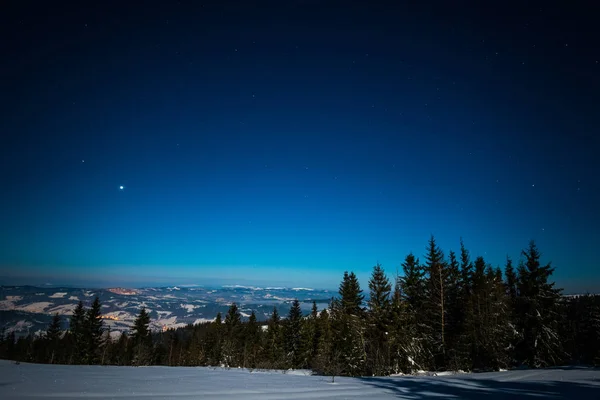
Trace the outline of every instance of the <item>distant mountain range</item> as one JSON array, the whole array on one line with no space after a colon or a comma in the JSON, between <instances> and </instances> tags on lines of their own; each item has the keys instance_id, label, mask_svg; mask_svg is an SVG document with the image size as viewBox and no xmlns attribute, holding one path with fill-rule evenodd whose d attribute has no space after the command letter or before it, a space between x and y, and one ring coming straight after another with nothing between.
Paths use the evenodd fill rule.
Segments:
<instances>
[{"instance_id":1,"label":"distant mountain range","mask_svg":"<svg viewBox=\"0 0 600 400\"><path fill-rule=\"evenodd\" d=\"M267 320L275 306L284 318L289 310L291 302L297 298L302 304L303 312L308 313L314 300L320 309L325 308L336 293L328 291L308 288L262 287L230 285L215 288L195 286L154 287L135 289L118 287L102 289L91 289L67 287L0 286L0 329L4 329L6 333L13 332L18 336L45 331L54 313L63 316L63 329L68 328L69 318L80 299L87 308L96 296L100 298L104 323L117 335L130 329L136 316L143 306L150 313L152 330L161 330L214 320L219 311L224 316L232 302L236 302L244 319L254 310L259 320Z\"/></svg>"}]
</instances>

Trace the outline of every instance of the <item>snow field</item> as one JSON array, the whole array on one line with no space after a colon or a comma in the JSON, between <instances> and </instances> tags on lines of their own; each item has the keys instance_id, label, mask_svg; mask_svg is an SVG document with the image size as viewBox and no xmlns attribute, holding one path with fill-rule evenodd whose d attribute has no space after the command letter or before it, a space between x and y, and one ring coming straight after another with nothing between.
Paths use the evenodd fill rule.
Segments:
<instances>
[{"instance_id":1,"label":"snow field","mask_svg":"<svg viewBox=\"0 0 600 400\"><path fill-rule=\"evenodd\" d=\"M475 374L465 374L437 376L362 378L336 377L334 384L329 377L310 375L306 370L288 371L274 371L214 368L204 367L151 367L73 366L29 364L0 360L0 398L4 400L15 399L41 399L45 398L64 399L83 398L122 399L243 399L252 400L265 399L387 399L424 400L448 398L453 399L482 399L489 400L512 399L600 399L600 370L577 368L557 368L542 370L528 370Z\"/></svg>"}]
</instances>

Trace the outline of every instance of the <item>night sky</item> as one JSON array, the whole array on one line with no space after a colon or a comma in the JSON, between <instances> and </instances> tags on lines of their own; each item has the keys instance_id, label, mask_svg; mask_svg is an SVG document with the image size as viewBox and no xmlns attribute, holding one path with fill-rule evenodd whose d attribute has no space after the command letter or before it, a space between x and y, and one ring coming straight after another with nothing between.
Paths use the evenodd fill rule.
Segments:
<instances>
[{"instance_id":1,"label":"night sky","mask_svg":"<svg viewBox=\"0 0 600 400\"><path fill-rule=\"evenodd\" d=\"M67 283L93 285L216 284L232 283L336 288L345 269L356 271L365 289L373 265L379 261L392 276L410 250L422 258L429 237L433 234L444 251L458 250L461 236L473 256L481 255L494 266L503 266L508 255L518 262L521 250L534 238L543 254L542 262L553 262L557 283L568 291L599 291L600 197L600 51L597 15L589 2L544 2L527 6L498 2L490 9L464 2L338 1L220 1L80 2L4 1L0 15L0 185L0 283Z\"/></svg>"}]
</instances>

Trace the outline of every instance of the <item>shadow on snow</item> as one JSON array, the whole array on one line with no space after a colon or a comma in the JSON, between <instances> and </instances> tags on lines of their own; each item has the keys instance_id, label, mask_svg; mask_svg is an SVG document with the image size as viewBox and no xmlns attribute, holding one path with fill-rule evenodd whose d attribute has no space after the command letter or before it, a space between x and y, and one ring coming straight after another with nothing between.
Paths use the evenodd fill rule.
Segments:
<instances>
[{"instance_id":1,"label":"shadow on snow","mask_svg":"<svg viewBox=\"0 0 600 400\"><path fill-rule=\"evenodd\" d=\"M587 382L579 381L542 380L538 381L527 381L516 378L507 380L450 376L446 377L425 378L417 377L402 377L398 378L386 377L370 377L358 378L365 384L394 393L401 399L424 400L447 398L455 398L469 400L541 399L539 398L555 400L561 399L590 400L600 400L600 378L591 379ZM595 381L599 384L589 384L589 381ZM558 368L559 371L566 368Z\"/></svg>"}]
</instances>

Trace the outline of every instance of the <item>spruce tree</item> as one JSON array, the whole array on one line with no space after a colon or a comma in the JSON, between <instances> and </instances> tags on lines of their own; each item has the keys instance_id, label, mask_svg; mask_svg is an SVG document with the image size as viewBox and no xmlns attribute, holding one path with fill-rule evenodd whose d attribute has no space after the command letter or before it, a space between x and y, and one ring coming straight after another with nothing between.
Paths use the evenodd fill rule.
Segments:
<instances>
[{"instance_id":1,"label":"spruce tree","mask_svg":"<svg viewBox=\"0 0 600 400\"><path fill-rule=\"evenodd\" d=\"M134 322L131 338L132 343L134 347L134 356L133 361L134 365L148 365L151 363L152 351L152 339L151 339L149 326L150 322L150 316L144 307L142 307Z\"/></svg>"},{"instance_id":2,"label":"spruce tree","mask_svg":"<svg viewBox=\"0 0 600 400\"><path fill-rule=\"evenodd\" d=\"M292 304L285 324L284 337L284 343L288 368L297 368L305 366L301 364L301 355L303 347L301 332L302 330L302 313L299 301L295 299Z\"/></svg>"},{"instance_id":3,"label":"spruce tree","mask_svg":"<svg viewBox=\"0 0 600 400\"><path fill-rule=\"evenodd\" d=\"M391 285L381 265L379 263L373 267L373 271L369 283L370 295L368 303L371 319L377 326L379 330L386 330L389 318L390 304Z\"/></svg>"},{"instance_id":4,"label":"spruce tree","mask_svg":"<svg viewBox=\"0 0 600 400\"><path fill-rule=\"evenodd\" d=\"M430 362L431 356L426 346L430 342L430 333L425 318L426 282L424 269L419 260L413 253L409 253L402 264L403 274L397 281L394 299L394 351L395 357L394 368L395 372L401 372L409 373L419 369L425 369Z\"/></svg>"},{"instance_id":5,"label":"spruce tree","mask_svg":"<svg viewBox=\"0 0 600 400\"><path fill-rule=\"evenodd\" d=\"M345 314L349 315L362 316L364 311L363 304L364 297L357 278L354 272L344 272L343 280L339 287L340 303L341 311Z\"/></svg>"},{"instance_id":6,"label":"spruce tree","mask_svg":"<svg viewBox=\"0 0 600 400\"><path fill-rule=\"evenodd\" d=\"M403 277L400 278L399 285L400 290L399 291L402 297L402 300L406 302L408 307L415 313L422 311L424 303L426 286L425 283L425 272L418 259L411 253L406 256L406 258L402 265L403 271Z\"/></svg>"},{"instance_id":7,"label":"spruce tree","mask_svg":"<svg viewBox=\"0 0 600 400\"><path fill-rule=\"evenodd\" d=\"M504 273L505 290L507 307L507 313L506 317L509 330L507 334L509 338L509 342L506 349L506 354L508 365L513 365L517 364L515 349L515 345L519 340L519 336L517 328L518 305L517 278L517 274L513 266L512 259L507 256Z\"/></svg>"},{"instance_id":8,"label":"spruce tree","mask_svg":"<svg viewBox=\"0 0 600 400\"><path fill-rule=\"evenodd\" d=\"M85 334L87 335L86 363L89 364L95 364L99 363L101 352L103 329L103 322L101 318L101 305L98 297L95 298L89 310L87 311L85 321Z\"/></svg>"},{"instance_id":9,"label":"spruce tree","mask_svg":"<svg viewBox=\"0 0 600 400\"><path fill-rule=\"evenodd\" d=\"M335 348L333 333L331 325L330 312L324 310L319 314L318 321L321 333L319 341L317 356L314 364L314 368L318 373L326 375L338 375L342 367L342 358L340 349ZM333 310L333 301L330 305L330 310Z\"/></svg>"},{"instance_id":10,"label":"spruce tree","mask_svg":"<svg viewBox=\"0 0 600 400\"><path fill-rule=\"evenodd\" d=\"M59 314L55 313L51 322L45 334L45 338L47 342L47 349L49 356L47 361L51 364L56 363L57 353L59 350L59 345L61 337L61 318Z\"/></svg>"},{"instance_id":11,"label":"spruce tree","mask_svg":"<svg viewBox=\"0 0 600 400\"><path fill-rule=\"evenodd\" d=\"M357 278L353 272L349 273L345 272L342 283L340 284L339 291L340 298L332 302L331 313L331 323L333 339L333 355L337 365L338 359L344 367L341 372L353 376L361 375L365 371L366 356L364 326L364 311L362 304L364 297Z\"/></svg>"},{"instance_id":12,"label":"spruce tree","mask_svg":"<svg viewBox=\"0 0 600 400\"><path fill-rule=\"evenodd\" d=\"M534 241L531 241L528 248L522 252L526 262L519 269L519 274L517 282L518 297L517 302L517 320L522 337L517 348L517 359L530 367L542 367L554 365L562 359L563 355L558 330L561 290L555 287L555 283L549 281L554 270L549 263L543 267L540 263L541 255Z\"/></svg>"},{"instance_id":13,"label":"spruce tree","mask_svg":"<svg viewBox=\"0 0 600 400\"><path fill-rule=\"evenodd\" d=\"M471 309L470 305L473 288L473 263L471 262L470 253L465 246L462 237L460 240L458 295L456 309L460 310L460 314L454 322L456 325L455 330L452 334L452 343L449 352L449 367L454 370L470 370L472 367L472 361L471 357L472 353L472 332L469 331L469 321ZM450 260L450 266L454 262ZM452 266L449 268L453 269L456 267Z\"/></svg>"},{"instance_id":14,"label":"spruce tree","mask_svg":"<svg viewBox=\"0 0 600 400\"><path fill-rule=\"evenodd\" d=\"M486 277L486 263L483 257L480 256L475 259L471 288L471 293L467 310L467 321L469 340L471 344L471 356L472 364L471 368L478 370L484 369L487 360L486 357L488 355L487 346L488 342L486 326L486 319L487 315L486 311L489 288Z\"/></svg>"},{"instance_id":15,"label":"spruce tree","mask_svg":"<svg viewBox=\"0 0 600 400\"><path fill-rule=\"evenodd\" d=\"M253 309L247 323L244 328L244 359L243 366L246 368L256 368L260 351L261 331L255 313Z\"/></svg>"},{"instance_id":16,"label":"spruce tree","mask_svg":"<svg viewBox=\"0 0 600 400\"><path fill-rule=\"evenodd\" d=\"M50 323L46 332L45 337L48 341L53 342L58 342L61 336L61 316L56 312L53 316L51 323Z\"/></svg>"},{"instance_id":17,"label":"spruce tree","mask_svg":"<svg viewBox=\"0 0 600 400\"><path fill-rule=\"evenodd\" d=\"M384 375L388 373L389 361L389 356L388 337L390 324L391 310L390 296L391 292L391 285L384 271L379 263L373 267L372 275L369 284L370 294L368 303L369 307L369 312L368 317L369 325L367 331L368 340L367 342L369 347L368 352L369 357L367 374Z\"/></svg>"},{"instance_id":18,"label":"spruce tree","mask_svg":"<svg viewBox=\"0 0 600 400\"><path fill-rule=\"evenodd\" d=\"M460 350L460 344L464 330L464 304L462 300L461 281L461 273L460 266L455 253L451 250L448 257L447 272L447 281L446 300L448 313L447 314L447 327L446 338L448 345L448 366L452 369L457 370L462 369L464 362L464 357Z\"/></svg>"},{"instance_id":19,"label":"spruce tree","mask_svg":"<svg viewBox=\"0 0 600 400\"><path fill-rule=\"evenodd\" d=\"M206 343L208 351L207 361L208 365L217 366L221 364L222 358L222 340L223 334L222 317L220 312L218 312L215 320L211 323L207 334Z\"/></svg>"},{"instance_id":20,"label":"spruce tree","mask_svg":"<svg viewBox=\"0 0 600 400\"><path fill-rule=\"evenodd\" d=\"M317 356L319 339L321 335L320 325L318 320L319 314L316 302L313 301L311 312L304 322L303 325L302 335L303 347L302 354L303 352L303 359L302 363L311 368Z\"/></svg>"},{"instance_id":21,"label":"spruce tree","mask_svg":"<svg viewBox=\"0 0 600 400\"><path fill-rule=\"evenodd\" d=\"M265 340L264 352L266 353L264 357L265 361L265 366L268 368L276 368L283 367L284 352L282 328L281 327L281 320L276 307L274 307L272 314L268 322Z\"/></svg>"},{"instance_id":22,"label":"spruce tree","mask_svg":"<svg viewBox=\"0 0 600 400\"><path fill-rule=\"evenodd\" d=\"M225 339L223 345L223 360L226 366L231 367L236 367L241 364L242 354L242 337L241 339L242 332L241 315L236 303L232 303L225 318Z\"/></svg>"},{"instance_id":23,"label":"spruce tree","mask_svg":"<svg viewBox=\"0 0 600 400\"><path fill-rule=\"evenodd\" d=\"M448 309L446 301L448 285L447 284L447 266L444 260L444 256L443 252L436 243L435 238L431 236L427 248L425 268L427 276L425 319L425 330L430 338L428 345L429 350L434 356L433 363L430 367L437 370L446 368L446 334Z\"/></svg>"},{"instance_id":24,"label":"spruce tree","mask_svg":"<svg viewBox=\"0 0 600 400\"><path fill-rule=\"evenodd\" d=\"M69 335L72 345L70 363L75 364L80 364L86 362L87 340L88 336L86 326L86 311L81 300L79 301L70 318Z\"/></svg>"}]
</instances>

